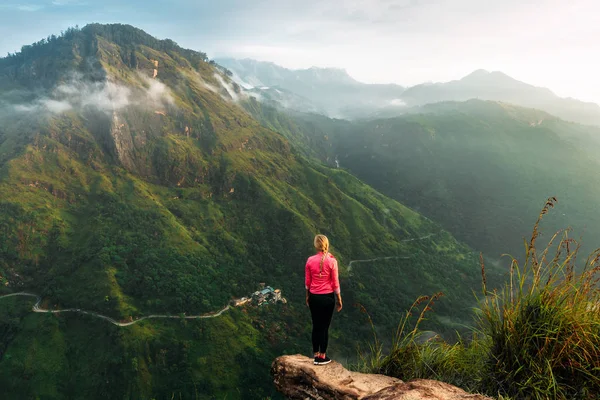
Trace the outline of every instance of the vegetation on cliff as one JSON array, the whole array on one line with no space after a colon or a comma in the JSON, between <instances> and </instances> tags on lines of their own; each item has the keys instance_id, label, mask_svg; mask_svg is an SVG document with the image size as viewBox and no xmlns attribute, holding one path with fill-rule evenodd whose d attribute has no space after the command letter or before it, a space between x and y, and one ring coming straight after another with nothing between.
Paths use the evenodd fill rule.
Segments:
<instances>
[{"instance_id":1,"label":"vegetation on cliff","mask_svg":"<svg viewBox=\"0 0 600 400\"><path fill-rule=\"evenodd\" d=\"M556 233L542 252L538 250L536 244L540 236L539 226L542 216L554 206L556 199L550 198L545 206L533 230L531 238L526 244L525 263L521 264L513 258L510 269L510 282L500 291L490 289L486 286L485 269L482 263L483 291L474 318L479 322L471 337L454 344L425 337L419 326L435 299L420 298L408 312L421 312L413 327L408 313L402 322L389 352L385 351L377 340L363 356L363 368L404 379L423 378L437 379L457 385L469 390L504 398L525 399L595 399L600 391L600 292L597 285L600 277L600 249L593 252L577 272L579 244L568 235L568 231Z\"/></svg>"}]
</instances>

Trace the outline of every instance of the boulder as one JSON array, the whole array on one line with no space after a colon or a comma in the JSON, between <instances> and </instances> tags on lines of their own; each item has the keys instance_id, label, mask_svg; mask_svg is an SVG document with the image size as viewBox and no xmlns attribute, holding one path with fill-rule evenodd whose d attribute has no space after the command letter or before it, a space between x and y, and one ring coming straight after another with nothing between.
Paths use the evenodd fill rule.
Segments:
<instances>
[{"instance_id":1,"label":"boulder","mask_svg":"<svg viewBox=\"0 0 600 400\"><path fill-rule=\"evenodd\" d=\"M326 365L313 365L313 359L300 355L279 356L273 363L271 371L277 390L290 399L304 400L308 399L329 400L356 400L360 399L371 400L493 400L488 397L475 394L470 394L459 388L445 383L433 380L419 379L404 383L399 379L377 374L367 374L349 371L339 363L334 361Z\"/></svg>"}]
</instances>

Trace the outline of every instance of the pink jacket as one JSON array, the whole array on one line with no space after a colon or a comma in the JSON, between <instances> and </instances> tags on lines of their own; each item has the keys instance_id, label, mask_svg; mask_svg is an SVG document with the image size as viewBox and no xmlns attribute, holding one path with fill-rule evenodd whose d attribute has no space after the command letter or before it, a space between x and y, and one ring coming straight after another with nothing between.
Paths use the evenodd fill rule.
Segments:
<instances>
[{"instance_id":1,"label":"pink jacket","mask_svg":"<svg viewBox=\"0 0 600 400\"><path fill-rule=\"evenodd\" d=\"M333 255L328 253L323 261L322 271L320 271L320 262L324 252L320 252L315 255L308 258L305 268L305 287L310 293L315 294L340 293L340 289L338 273L338 266L337 261Z\"/></svg>"}]
</instances>

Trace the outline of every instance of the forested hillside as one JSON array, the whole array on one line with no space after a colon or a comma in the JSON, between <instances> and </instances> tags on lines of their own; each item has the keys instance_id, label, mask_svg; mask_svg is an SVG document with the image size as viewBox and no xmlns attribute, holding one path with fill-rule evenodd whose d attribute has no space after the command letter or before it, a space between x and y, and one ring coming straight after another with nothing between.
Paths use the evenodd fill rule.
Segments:
<instances>
[{"instance_id":1,"label":"forested hillside","mask_svg":"<svg viewBox=\"0 0 600 400\"><path fill-rule=\"evenodd\" d=\"M584 252L589 252L599 246L600 220L594 204L598 194L600 165L596 157L600 149L600 128L566 122L544 112L491 101L472 100L464 103L451 102L426 105L403 117L353 122L334 120L315 115L291 115L270 119L267 111L254 112L259 118L268 119L266 123L281 126L289 136L311 144L305 147L305 153L335 166L337 161L340 166L387 195L438 222L446 229L471 246L494 258L504 253L520 254L524 237L528 237L537 213L546 198L556 196L559 201L557 214L545 221L542 227L548 238L557 230L569 226L574 228L572 234L583 239Z\"/></svg>"},{"instance_id":2,"label":"forested hillside","mask_svg":"<svg viewBox=\"0 0 600 400\"><path fill-rule=\"evenodd\" d=\"M480 285L476 254L434 222L374 190L343 170L329 168L302 156L302 141L293 142L250 117L237 103L245 98L240 88L202 53L182 49L170 40L158 40L133 27L120 25L89 25L26 47L19 53L0 60L0 259L1 295L27 290L41 296L42 307L84 309L125 321L155 313L198 315L220 309L232 299L251 294L261 281L282 289L288 305L235 308L218 318L202 320L151 320L120 328L86 314L30 314L31 300L14 297L0 299L0 384L7 399L38 398L258 398L273 394L267 367L275 354L306 351L309 347L309 315L304 307L303 266L312 249L312 236L319 231L330 236L341 267L345 309L334 321L332 351L341 357L355 355L355 345L372 334L356 303L364 304L380 330L391 332L403 311L420 294L443 291L447 296L429 327L446 334L468 322L464 318L473 301L469 293ZM349 261L397 256L396 262L355 264L348 274Z\"/></svg>"}]
</instances>

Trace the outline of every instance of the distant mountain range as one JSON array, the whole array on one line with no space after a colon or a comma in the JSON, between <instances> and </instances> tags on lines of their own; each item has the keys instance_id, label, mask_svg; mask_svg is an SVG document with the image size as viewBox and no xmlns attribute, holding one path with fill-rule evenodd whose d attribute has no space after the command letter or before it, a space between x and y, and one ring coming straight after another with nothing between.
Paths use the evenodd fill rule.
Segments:
<instances>
[{"instance_id":1,"label":"distant mountain range","mask_svg":"<svg viewBox=\"0 0 600 400\"><path fill-rule=\"evenodd\" d=\"M394 84L367 84L356 81L345 70L332 68L312 68L301 70L290 70L269 62L262 62L249 59L240 60L229 58L215 59L215 61L231 71L235 80L239 84L247 89L258 89L266 91L280 90L281 105L285 108L306 112L312 112L319 110L331 117L351 117L357 115L367 115L377 110L391 106L402 105L400 98L405 89L401 86ZM310 105L305 103L299 104L294 96L299 96L309 101Z\"/></svg>"},{"instance_id":2,"label":"distant mountain range","mask_svg":"<svg viewBox=\"0 0 600 400\"><path fill-rule=\"evenodd\" d=\"M568 121L591 125L600 125L600 107L597 103L585 102L570 98L561 98L548 89L531 85L517 80L501 72L490 72L483 70L477 70L461 79L443 83L426 83L407 88L393 84L386 85L361 83L353 79L345 70L326 68L313 68L301 70L290 70L271 63L252 60L220 59L217 62L232 71L234 78L248 89L270 89L274 87L291 93L281 96L279 104L284 108L305 112L319 112L331 117L356 118L390 117L405 113L412 107L444 101L463 101L474 99L501 101L525 107L540 109ZM307 100L300 103L294 99L294 94Z\"/></svg>"},{"instance_id":3,"label":"distant mountain range","mask_svg":"<svg viewBox=\"0 0 600 400\"><path fill-rule=\"evenodd\" d=\"M540 109L568 121L592 125L600 125L600 105L593 103L585 102L570 98L562 98L556 95L550 89L535 86L519 81L501 72L490 72L483 70L478 70L461 79L444 83L422 84L409 88L403 93L402 98L408 106L415 106L444 101L465 101L471 99L491 100L506 102L525 107Z\"/></svg>"}]
</instances>

